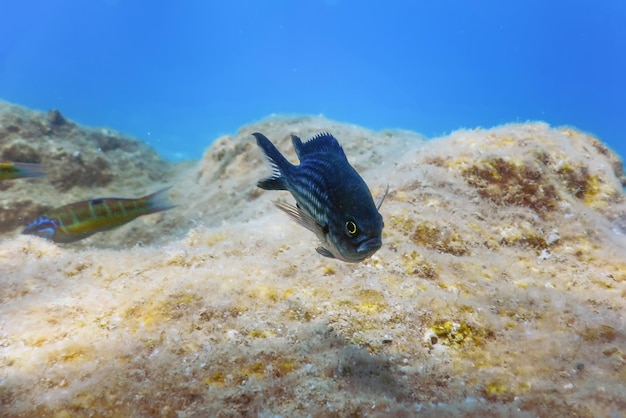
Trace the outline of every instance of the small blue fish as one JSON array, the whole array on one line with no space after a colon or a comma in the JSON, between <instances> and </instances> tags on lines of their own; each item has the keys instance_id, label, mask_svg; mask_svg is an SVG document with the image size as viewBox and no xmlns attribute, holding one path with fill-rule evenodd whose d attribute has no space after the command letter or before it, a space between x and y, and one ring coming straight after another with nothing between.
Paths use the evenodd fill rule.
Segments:
<instances>
[{"instance_id":1,"label":"small blue fish","mask_svg":"<svg viewBox=\"0 0 626 418\"><path fill-rule=\"evenodd\" d=\"M330 133L323 132L304 142L292 134L292 143L301 165L292 165L262 133L254 133L257 143L271 164L274 172L272 176L258 182L257 186L266 190L288 190L297 202L296 206L285 203L276 203L277 207L285 212L298 223L316 234L322 244L316 249L319 254L347 262L360 262L375 253L382 245L383 218L378 211L384 199L384 195L376 205L366 183L350 164L340 144Z\"/></svg>"}]
</instances>

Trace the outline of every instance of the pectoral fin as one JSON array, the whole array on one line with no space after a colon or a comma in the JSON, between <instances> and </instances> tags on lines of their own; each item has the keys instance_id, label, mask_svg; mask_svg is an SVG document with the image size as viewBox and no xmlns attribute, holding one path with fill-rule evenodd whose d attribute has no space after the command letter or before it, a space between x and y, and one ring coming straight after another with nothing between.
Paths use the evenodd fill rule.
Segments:
<instances>
[{"instance_id":1,"label":"pectoral fin","mask_svg":"<svg viewBox=\"0 0 626 418\"><path fill-rule=\"evenodd\" d=\"M275 205L284 212L291 218L296 222L307 229L313 232L319 237L323 237L325 229L322 225L318 224L313 217L299 207L294 206L290 204L282 202L275 202Z\"/></svg>"}]
</instances>

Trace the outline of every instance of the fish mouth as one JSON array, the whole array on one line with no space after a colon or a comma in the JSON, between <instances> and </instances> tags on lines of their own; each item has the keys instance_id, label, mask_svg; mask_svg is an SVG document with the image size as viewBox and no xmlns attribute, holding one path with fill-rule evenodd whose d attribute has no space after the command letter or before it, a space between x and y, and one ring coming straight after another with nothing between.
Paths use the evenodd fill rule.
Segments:
<instances>
[{"instance_id":1,"label":"fish mouth","mask_svg":"<svg viewBox=\"0 0 626 418\"><path fill-rule=\"evenodd\" d=\"M382 244L382 240L378 237L373 237L375 238L370 238L361 242L357 248L357 252L360 254L365 255L365 254L370 255L377 251L377 250L381 248Z\"/></svg>"}]
</instances>

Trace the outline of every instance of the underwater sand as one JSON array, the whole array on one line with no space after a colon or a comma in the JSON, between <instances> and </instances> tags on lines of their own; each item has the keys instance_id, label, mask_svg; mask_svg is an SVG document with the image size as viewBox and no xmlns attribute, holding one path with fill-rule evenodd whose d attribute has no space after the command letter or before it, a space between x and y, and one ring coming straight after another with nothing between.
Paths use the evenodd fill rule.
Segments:
<instances>
[{"instance_id":1,"label":"underwater sand","mask_svg":"<svg viewBox=\"0 0 626 418\"><path fill-rule=\"evenodd\" d=\"M152 155L150 150L122 146L93 155L106 161L110 179L106 184L71 186L50 178L3 183L4 211L13 211L0 244L0 417L173 417L296 416L329 417L423 416L620 417L626 409L626 202L623 187L626 182L619 159L597 139L571 128L553 128L539 122L457 132L428 142L409 131L373 131L320 118L273 118L242 128L236 135L218 139L199 162L173 166ZM318 256L315 236L294 223L271 203L277 199L292 201L287 192L262 192L254 183L271 172L249 133L260 130L295 162L288 134L306 137L323 130L333 132L377 199L389 184L390 192L381 209L385 224L383 248L362 264L347 264ZM170 195L178 208L137 220L110 233L100 233L76 245L57 245L35 237L18 235L24 215L15 216L15 200L30 212L75 200L106 195L138 196L171 183ZM54 132L27 140L45 165L55 167L55 159L46 156L45 140L62 149L75 147L90 160L90 142L76 142L92 131L73 125L70 144ZM0 135L1 152L20 139L20 129ZM21 122L46 118L43 114L23 113ZM125 145L134 141L111 134ZM132 174L141 167L151 175Z\"/></svg>"}]
</instances>

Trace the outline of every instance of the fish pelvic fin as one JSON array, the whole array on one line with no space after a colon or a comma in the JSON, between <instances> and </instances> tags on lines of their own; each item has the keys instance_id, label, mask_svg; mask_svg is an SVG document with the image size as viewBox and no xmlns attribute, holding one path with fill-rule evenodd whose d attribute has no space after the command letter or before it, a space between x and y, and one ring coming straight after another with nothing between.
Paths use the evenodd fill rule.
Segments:
<instances>
[{"instance_id":1,"label":"fish pelvic fin","mask_svg":"<svg viewBox=\"0 0 626 418\"><path fill-rule=\"evenodd\" d=\"M322 246L320 246L316 248L316 251L321 255L325 257L332 258L336 258L329 250Z\"/></svg>"},{"instance_id":2,"label":"fish pelvic fin","mask_svg":"<svg viewBox=\"0 0 626 418\"><path fill-rule=\"evenodd\" d=\"M254 133L252 134L256 139L257 145L260 147L264 155L271 165L273 172L271 176L258 182L257 187L267 190L287 190L283 173L285 173L292 165L271 142L267 137L260 133Z\"/></svg>"},{"instance_id":3,"label":"fish pelvic fin","mask_svg":"<svg viewBox=\"0 0 626 418\"><path fill-rule=\"evenodd\" d=\"M295 135L291 135L293 146L300 160L308 154L321 152L344 156L345 159L345 154L342 147L334 136L327 132L321 132L311 138L305 142L302 142L300 138Z\"/></svg>"},{"instance_id":4,"label":"fish pelvic fin","mask_svg":"<svg viewBox=\"0 0 626 418\"><path fill-rule=\"evenodd\" d=\"M149 214L164 211L171 209L175 207L170 200L166 192L172 187L168 186L157 191L151 194L145 196L139 199L146 202L146 210L145 214Z\"/></svg>"}]
</instances>

